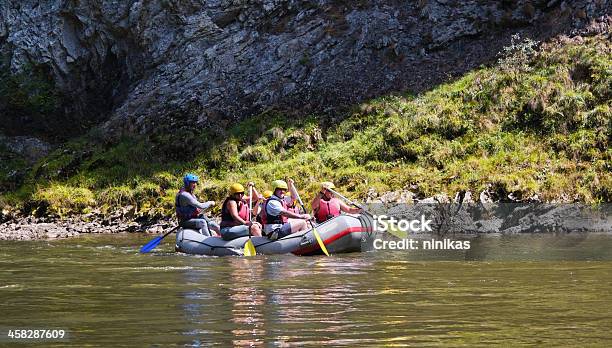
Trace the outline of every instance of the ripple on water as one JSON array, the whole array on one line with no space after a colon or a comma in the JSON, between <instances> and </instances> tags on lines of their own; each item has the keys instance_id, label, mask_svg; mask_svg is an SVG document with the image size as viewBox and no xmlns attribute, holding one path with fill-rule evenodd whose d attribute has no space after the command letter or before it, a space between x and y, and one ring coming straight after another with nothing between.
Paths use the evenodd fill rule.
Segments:
<instances>
[{"instance_id":1,"label":"ripple on water","mask_svg":"<svg viewBox=\"0 0 612 348\"><path fill-rule=\"evenodd\" d=\"M23 288L23 285L19 284L9 284L7 285L0 285L0 289L8 289Z\"/></svg>"},{"instance_id":2,"label":"ripple on water","mask_svg":"<svg viewBox=\"0 0 612 348\"><path fill-rule=\"evenodd\" d=\"M194 256L170 252L172 245L162 245L156 252L144 255L137 252L142 240L123 239L105 239L53 242L53 247L30 248L31 244L0 244L3 256L0 278L0 311L15 324L45 327L64 326L74 332L73 346L115 346L119 342L127 346L229 346L254 343L263 346L343 345L366 346L473 346L477 345L596 346L603 341L612 339L609 329L612 325L609 306L612 300L608 287L612 282L612 262L558 261L516 261L514 252L510 260L499 259L505 248L523 248L520 238L509 244L490 244L486 251L495 261L427 261L411 259L411 253L366 253L328 257L260 256L254 258ZM603 255L592 251L593 258ZM612 247L612 237L606 245Z\"/></svg>"},{"instance_id":3,"label":"ripple on water","mask_svg":"<svg viewBox=\"0 0 612 348\"><path fill-rule=\"evenodd\" d=\"M142 267L130 267L126 269L137 270L162 270L166 271L171 270L190 270L195 268L191 266L146 266Z\"/></svg>"}]
</instances>

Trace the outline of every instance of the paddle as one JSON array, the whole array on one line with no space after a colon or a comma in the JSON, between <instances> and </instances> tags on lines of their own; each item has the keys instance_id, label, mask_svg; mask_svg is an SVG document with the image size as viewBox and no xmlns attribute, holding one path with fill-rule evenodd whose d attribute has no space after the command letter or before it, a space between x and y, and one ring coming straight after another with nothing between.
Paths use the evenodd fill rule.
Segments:
<instances>
[{"instance_id":1,"label":"paddle","mask_svg":"<svg viewBox=\"0 0 612 348\"><path fill-rule=\"evenodd\" d=\"M326 256L330 256L325 245L312 221L313 220L309 220L311 226L315 237L319 246ZM296 194L296 197L304 212L305 213L307 212L299 194L296 189L294 193Z\"/></svg>"},{"instance_id":2,"label":"paddle","mask_svg":"<svg viewBox=\"0 0 612 348\"><path fill-rule=\"evenodd\" d=\"M329 188L326 189L338 196L350 204L353 205L358 208L362 209L364 213L368 214L368 215L372 216L372 214L364 208L364 206L355 202L351 200L334 190Z\"/></svg>"},{"instance_id":3,"label":"paddle","mask_svg":"<svg viewBox=\"0 0 612 348\"><path fill-rule=\"evenodd\" d=\"M159 245L164 238L176 230L179 226L176 226L169 231L164 234L165 235L159 236L157 237L141 247L140 252L141 253L147 253L149 252Z\"/></svg>"},{"instance_id":4,"label":"paddle","mask_svg":"<svg viewBox=\"0 0 612 348\"><path fill-rule=\"evenodd\" d=\"M251 239L251 230L249 225L249 238L247 242L245 243L243 255L248 257L257 255L256 254L256 250ZM252 198L253 188L250 184L249 187L249 202L248 219L247 221L251 222L252 204Z\"/></svg>"}]
</instances>

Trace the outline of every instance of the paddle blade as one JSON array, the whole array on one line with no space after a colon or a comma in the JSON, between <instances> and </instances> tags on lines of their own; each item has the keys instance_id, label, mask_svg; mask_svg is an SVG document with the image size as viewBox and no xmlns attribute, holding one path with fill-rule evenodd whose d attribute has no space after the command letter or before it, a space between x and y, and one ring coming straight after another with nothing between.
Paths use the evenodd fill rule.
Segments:
<instances>
[{"instance_id":1,"label":"paddle blade","mask_svg":"<svg viewBox=\"0 0 612 348\"><path fill-rule=\"evenodd\" d=\"M251 239L250 239L245 243L244 250L244 256L248 257L255 256L256 254L256 250L254 245Z\"/></svg>"},{"instance_id":2,"label":"paddle blade","mask_svg":"<svg viewBox=\"0 0 612 348\"><path fill-rule=\"evenodd\" d=\"M140 253L147 253L152 250L159 245L163 238L163 236L158 236L142 247L141 246Z\"/></svg>"},{"instance_id":3,"label":"paddle blade","mask_svg":"<svg viewBox=\"0 0 612 348\"><path fill-rule=\"evenodd\" d=\"M318 232L314 226L313 227L313 232L316 239L321 249L324 253L326 256L330 256L327 250L325 245L322 240Z\"/></svg>"}]
</instances>

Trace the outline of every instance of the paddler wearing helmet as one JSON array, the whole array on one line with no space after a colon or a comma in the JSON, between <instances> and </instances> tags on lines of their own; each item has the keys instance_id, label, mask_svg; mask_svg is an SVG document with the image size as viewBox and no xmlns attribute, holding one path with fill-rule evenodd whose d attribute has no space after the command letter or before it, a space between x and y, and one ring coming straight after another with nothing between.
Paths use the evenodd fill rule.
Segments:
<instances>
[{"instance_id":1,"label":"paddler wearing helmet","mask_svg":"<svg viewBox=\"0 0 612 348\"><path fill-rule=\"evenodd\" d=\"M337 187L330 181L326 181L321 183L319 192L313 200L311 204L317 223L322 223L334 217L339 216L341 211L347 213L356 214L362 212L362 209L355 207L350 207L342 201L338 199L330 189L333 190Z\"/></svg>"},{"instance_id":2,"label":"paddler wearing helmet","mask_svg":"<svg viewBox=\"0 0 612 348\"><path fill-rule=\"evenodd\" d=\"M250 209L249 199L253 199L255 205L260 198L253 182L248 182L247 187L252 189L253 197L245 196L245 189L243 185L239 183L232 184L229 188L229 194L222 205L221 216L221 235L224 240L232 240L240 237L252 235L253 236L261 236L261 231L262 227L260 223L253 221Z\"/></svg>"},{"instance_id":3,"label":"paddler wearing helmet","mask_svg":"<svg viewBox=\"0 0 612 348\"><path fill-rule=\"evenodd\" d=\"M199 230L203 235L214 235L211 231L219 233L220 229L219 225L205 216L203 212L211 207L215 205L215 201L199 202L194 192L199 181L199 177L192 173L188 173L183 178L183 186L176 195L175 200L176 215L180 226L186 228Z\"/></svg>"},{"instance_id":4,"label":"paddler wearing helmet","mask_svg":"<svg viewBox=\"0 0 612 348\"><path fill-rule=\"evenodd\" d=\"M263 225L262 222L261 217L261 213L266 200L272 196L273 192L270 190L265 190L263 193L263 197L259 200L257 205L255 209L256 221Z\"/></svg>"},{"instance_id":5,"label":"paddler wearing helmet","mask_svg":"<svg viewBox=\"0 0 612 348\"><path fill-rule=\"evenodd\" d=\"M291 191L295 191L293 180L288 179L289 185L283 180L276 180L272 182L272 195L264 203L261 214L261 219L264 226L263 230L265 236L272 240L282 238L290 234L307 229L307 225L306 221L312 218L310 214L301 214L290 211L284 198L291 186Z\"/></svg>"}]
</instances>

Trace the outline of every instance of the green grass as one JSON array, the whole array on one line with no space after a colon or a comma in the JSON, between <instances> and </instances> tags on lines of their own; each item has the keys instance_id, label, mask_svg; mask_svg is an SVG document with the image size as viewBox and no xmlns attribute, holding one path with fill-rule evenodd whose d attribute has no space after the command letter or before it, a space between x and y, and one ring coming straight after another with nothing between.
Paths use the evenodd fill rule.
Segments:
<instances>
[{"instance_id":1,"label":"green grass","mask_svg":"<svg viewBox=\"0 0 612 348\"><path fill-rule=\"evenodd\" d=\"M48 213L63 216L96 208L108 213L118 206L134 205L138 215L160 216L172 214L173 199L185 172L196 172L205 179L198 192L202 198L222 201L229 183L253 180L262 191L273 179L293 177L309 201L319 181L330 180L351 197L363 200L369 190L382 192L409 189L422 197L442 193L452 196L460 190L493 190L502 200L509 194L526 199L535 195L546 201L611 202L612 151L608 148L612 130L610 87L612 83L612 46L605 38L593 37L580 44L548 44L535 52L532 45L522 45L519 53L505 57L498 65L473 71L459 79L417 96L385 96L354 107L353 111L334 117L275 111L268 111L220 131L161 128L147 138L126 139L114 145L103 145L90 138L75 139L39 162L30 172L23 187L4 194L0 202L23 209L27 214L44 205ZM189 150L182 147L182 140L193 145Z\"/></svg>"}]
</instances>

